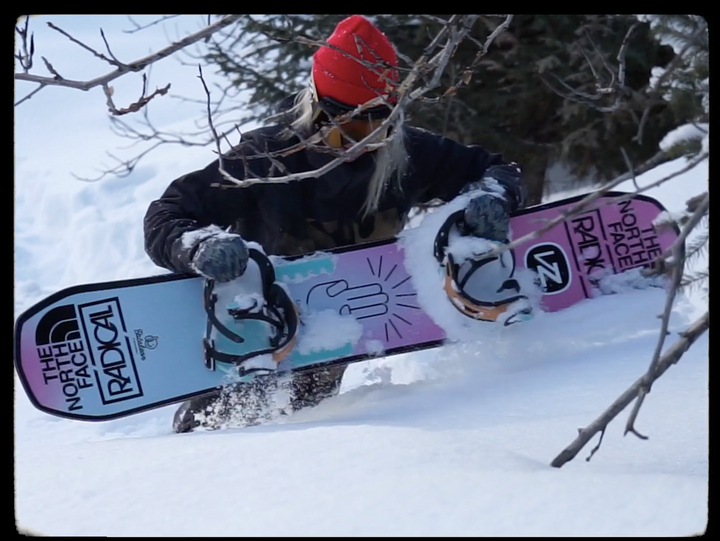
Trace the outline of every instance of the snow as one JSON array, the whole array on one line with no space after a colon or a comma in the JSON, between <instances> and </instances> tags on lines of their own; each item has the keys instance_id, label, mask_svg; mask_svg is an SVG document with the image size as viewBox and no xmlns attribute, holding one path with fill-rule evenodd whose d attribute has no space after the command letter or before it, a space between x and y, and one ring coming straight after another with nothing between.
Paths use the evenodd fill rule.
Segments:
<instances>
[{"instance_id":1,"label":"snow","mask_svg":"<svg viewBox=\"0 0 720 541\"><path fill-rule=\"evenodd\" d=\"M706 136L709 137L709 123L695 123L691 124L685 124L674 129L664 136L659 145L662 150L668 151L672 146L689 140L698 139L703 140Z\"/></svg>"},{"instance_id":2,"label":"snow","mask_svg":"<svg viewBox=\"0 0 720 541\"><path fill-rule=\"evenodd\" d=\"M170 430L174 406L104 423L75 422L48 416L32 407L15 376L15 507L18 527L47 535L96 536L682 536L703 532L708 522L708 339L706 333L653 387L640 412L636 426L649 440L622 435L628 410L609 425L600 449L588 463L586 459L596 439L560 470L549 466L550 461L647 369L657 338L665 295L659 288L622 288L620 294L596 298L559 313L542 315L531 322L502 329L481 327L471 342L352 365L346 373L341 394L316 407L263 426L175 435ZM142 218L148 205L173 178L211 162L212 148L159 147L129 177L88 183L71 176L101 168L106 153L126 143L109 132L102 93L46 88L15 110L15 316L48 295L70 285L164 273L148 260L142 245ZM104 49L98 30L101 25L116 55L132 59L167 41L160 28L126 36L120 30L132 27L123 16L42 16L32 19L36 49L70 77L96 76L108 67L44 26L49 20ZM680 178L648 191L673 213L683 211L686 199L707 189L707 160ZM166 60L155 67L152 78L160 85L167 81L202 100L195 70ZM671 319L667 346L707 307L707 300L691 292L679 298ZM199 114L192 104L158 100L159 127L171 129ZM644 186L685 165L681 157L638 178ZM136 84L115 82L117 103L136 100ZM164 24L172 36L176 27L194 30L198 17L184 16ZM439 279L418 251L413 262L431 280ZM419 226L432 231L433 214ZM18 82L17 96L31 89ZM154 18L137 16L140 25ZM619 189L633 190L632 180Z\"/></svg>"},{"instance_id":3,"label":"snow","mask_svg":"<svg viewBox=\"0 0 720 541\"><path fill-rule=\"evenodd\" d=\"M216 225L210 225L191 231L185 232L181 237L182 246L186 249L193 246L200 241L208 238L212 236L215 236L219 238L233 238L237 235L223 231L223 229Z\"/></svg>"},{"instance_id":4,"label":"snow","mask_svg":"<svg viewBox=\"0 0 720 541\"><path fill-rule=\"evenodd\" d=\"M316 312L312 312L303 316L304 329L296 347L301 354L306 354L325 349L330 350L342 347L348 344L356 344L362 336L363 330L362 324L355 317L339 315L332 310L321 310Z\"/></svg>"}]
</instances>

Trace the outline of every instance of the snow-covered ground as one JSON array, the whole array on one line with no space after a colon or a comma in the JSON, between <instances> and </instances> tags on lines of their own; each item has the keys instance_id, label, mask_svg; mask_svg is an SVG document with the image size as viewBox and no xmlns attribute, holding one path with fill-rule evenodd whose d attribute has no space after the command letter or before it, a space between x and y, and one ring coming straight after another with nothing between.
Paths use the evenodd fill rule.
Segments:
<instances>
[{"instance_id":1,"label":"snow-covered ground","mask_svg":"<svg viewBox=\"0 0 720 541\"><path fill-rule=\"evenodd\" d=\"M145 536L385 536L575 536L676 536L703 532L708 520L708 336L704 336L654 386L638 417L637 429L651 437L646 441L622 434L627 411L610 424L600 449L589 463L584 460L596 440L560 470L549 462L647 368L657 338L664 293L654 288L589 300L561 313L545 315L528 324L502 329L492 339L354 365L347 371L341 395L278 424L174 436L169 430L174 406L106 423L81 423L51 417L32 408L15 375L15 508L18 527L49 535ZM109 134L102 92L46 88L15 110L15 315L56 290L76 284L159 274L142 249L142 218L147 206L177 176L212 160L211 150L165 146L149 156L129 177L85 184L71 175L90 176L104 163L104 154L126 142ZM124 16L42 17L33 20L36 49L67 77L80 78L106 72L104 66L43 24L49 20L104 50L97 28L102 26L115 53L127 61L167 42L162 31L122 34L130 26ZM682 210L685 200L706 188L708 162L650 193L673 211ZM166 60L153 69L153 85L172 84L202 100L195 70ZM170 128L192 119L198 108L158 97L159 126ZM682 330L708 306L695 294L679 299L671 321L671 331ZM661 166L638 179L641 186L683 166L682 159ZM132 84L117 82L119 104L137 99ZM18 99L33 87L16 83ZM188 17L177 24L195 25L198 19Z\"/></svg>"}]
</instances>

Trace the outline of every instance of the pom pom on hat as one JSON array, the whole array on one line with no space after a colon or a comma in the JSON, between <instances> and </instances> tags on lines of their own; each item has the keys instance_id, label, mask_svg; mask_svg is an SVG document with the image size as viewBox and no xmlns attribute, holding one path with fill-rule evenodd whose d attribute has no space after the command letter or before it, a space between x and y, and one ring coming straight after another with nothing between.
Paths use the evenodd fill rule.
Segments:
<instances>
[{"instance_id":1,"label":"pom pom on hat","mask_svg":"<svg viewBox=\"0 0 720 541\"><path fill-rule=\"evenodd\" d=\"M382 95L388 99L388 94L393 90L399 78L397 70L379 65L370 68L356 61L337 50L323 45L314 55L312 73L315 88L320 98L329 97L349 106L357 106ZM393 67L397 67L397 55L388 37L362 15L353 15L340 22L331 36L327 39L327 43L355 57L373 64L383 61Z\"/></svg>"}]
</instances>

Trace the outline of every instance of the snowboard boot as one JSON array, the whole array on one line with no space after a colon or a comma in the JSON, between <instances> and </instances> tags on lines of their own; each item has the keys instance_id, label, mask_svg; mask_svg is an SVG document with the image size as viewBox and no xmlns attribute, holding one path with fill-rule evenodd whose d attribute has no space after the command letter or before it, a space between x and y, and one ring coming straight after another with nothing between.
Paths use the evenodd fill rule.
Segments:
<instances>
[{"instance_id":1,"label":"snowboard boot","mask_svg":"<svg viewBox=\"0 0 720 541\"><path fill-rule=\"evenodd\" d=\"M199 427L205 430L214 430L226 427L239 427L256 425L307 407L314 407L327 398L337 395L347 366L338 366L316 371L296 374L288 381L280 382L275 374L260 376L250 382L228 386L191 399L183 403L176 411L173 422L173 432L178 433L191 432ZM289 398L289 407L275 399L285 392Z\"/></svg>"},{"instance_id":2,"label":"snowboard boot","mask_svg":"<svg viewBox=\"0 0 720 541\"><path fill-rule=\"evenodd\" d=\"M191 432L205 422L208 415L215 405L220 403L221 399L221 391L217 390L210 393L193 398L181 404L174 414L173 423L173 432L178 433L184 433Z\"/></svg>"},{"instance_id":3,"label":"snowboard boot","mask_svg":"<svg viewBox=\"0 0 720 541\"><path fill-rule=\"evenodd\" d=\"M231 385L191 399L183 403L176 411L173 421L173 432L178 433L191 432L199 427L206 430L214 430L226 427L240 427L258 424L262 420L266 420L270 414L277 413L270 404L272 395L277 388L277 379L273 374L265 376L260 376L249 382Z\"/></svg>"},{"instance_id":4,"label":"snowboard boot","mask_svg":"<svg viewBox=\"0 0 720 541\"><path fill-rule=\"evenodd\" d=\"M291 406L293 412L308 407L314 407L324 400L338 394L347 365L340 365L316 371L310 372L299 373L294 376L290 384Z\"/></svg>"}]
</instances>

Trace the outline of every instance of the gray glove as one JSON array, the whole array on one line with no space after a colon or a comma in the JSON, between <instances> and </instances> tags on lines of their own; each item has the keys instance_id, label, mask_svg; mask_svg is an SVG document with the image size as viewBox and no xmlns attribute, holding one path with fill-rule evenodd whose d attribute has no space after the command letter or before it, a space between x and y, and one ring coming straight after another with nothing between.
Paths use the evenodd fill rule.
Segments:
<instances>
[{"instance_id":1,"label":"gray glove","mask_svg":"<svg viewBox=\"0 0 720 541\"><path fill-rule=\"evenodd\" d=\"M223 232L210 236L199 243L192 258L192 266L196 272L207 278L222 282L227 282L239 277L245 272L249 257L249 251L244 241L240 235Z\"/></svg>"},{"instance_id":2,"label":"gray glove","mask_svg":"<svg viewBox=\"0 0 720 541\"><path fill-rule=\"evenodd\" d=\"M520 179L520 170L517 164L492 166L486 170L481 180L467 186L463 193L481 190L488 193L481 193L470 201L465 211L464 217L466 233L491 240L502 242L508 238L509 230L510 214L525 204L525 191Z\"/></svg>"},{"instance_id":3,"label":"gray glove","mask_svg":"<svg viewBox=\"0 0 720 541\"><path fill-rule=\"evenodd\" d=\"M488 194L483 194L471 200L465 210L464 217L466 232L475 236L495 241L502 242L508 238L510 217L506 207L506 203L496 196Z\"/></svg>"}]
</instances>

